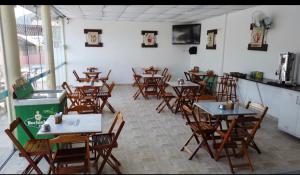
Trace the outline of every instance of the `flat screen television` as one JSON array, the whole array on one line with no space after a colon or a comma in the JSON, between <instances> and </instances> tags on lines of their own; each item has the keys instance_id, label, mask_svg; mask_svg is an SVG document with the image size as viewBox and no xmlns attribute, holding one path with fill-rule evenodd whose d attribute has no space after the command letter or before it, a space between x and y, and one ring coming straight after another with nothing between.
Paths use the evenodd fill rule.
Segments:
<instances>
[{"instance_id":1,"label":"flat screen television","mask_svg":"<svg viewBox=\"0 0 300 175\"><path fill-rule=\"evenodd\" d=\"M173 25L172 32L172 44L200 44L201 25L202 24L185 24L183 25Z\"/></svg>"}]
</instances>

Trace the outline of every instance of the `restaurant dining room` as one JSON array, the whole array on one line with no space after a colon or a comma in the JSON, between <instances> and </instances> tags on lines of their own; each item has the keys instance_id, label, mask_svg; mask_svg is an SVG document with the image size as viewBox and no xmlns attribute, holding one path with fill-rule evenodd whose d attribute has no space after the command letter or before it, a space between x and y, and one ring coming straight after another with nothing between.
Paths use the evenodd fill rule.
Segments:
<instances>
[{"instance_id":1,"label":"restaurant dining room","mask_svg":"<svg viewBox=\"0 0 300 175\"><path fill-rule=\"evenodd\" d=\"M300 14L300 5L220 5L212 4L176 5L0 5L0 174L173 174L300 174L300 24L296 22Z\"/></svg>"}]
</instances>

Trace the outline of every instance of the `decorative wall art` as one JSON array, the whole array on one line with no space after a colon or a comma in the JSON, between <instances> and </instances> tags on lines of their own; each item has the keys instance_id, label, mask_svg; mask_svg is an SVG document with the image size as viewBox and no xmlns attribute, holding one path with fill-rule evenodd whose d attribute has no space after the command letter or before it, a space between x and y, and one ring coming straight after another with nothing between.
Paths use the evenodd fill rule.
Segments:
<instances>
[{"instance_id":1,"label":"decorative wall art","mask_svg":"<svg viewBox=\"0 0 300 175\"><path fill-rule=\"evenodd\" d=\"M254 50L263 51L267 51L268 44L265 43L265 31L266 31L264 26L256 26L253 22L250 26L251 31L252 29L251 36L251 40L249 44L248 45L248 50Z\"/></svg>"},{"instance_id":2,"label":"decorative wall art","mask_svg":"<svg viewBox=\"0 0 300 175\"><path fill-rule=\"evenodd\" d=\"M86 35L86 39L85 46L88 47L103 47L103 43L101 43L101 35L99 34L102 34L102 30L100 29L84 29L84 34Z\"/></svg>"},{"instance_id":3,"label":"decorative wall art","mask_svg":"<svg viewBox=\"0 0 300 175\"><path fill-rule=\"evenodd\" d=\"M214 30L208 30L207 33L207 42L206 49L216 49L216 39L217 29L212 29Z\"/></svg>"},{"instance_id":4,"label":"decorative wall art","mask_svg":"<svg viewBox=\"0 0 300 175\"><path fill-rule=\"evenodd\" d=\"M158 47L156 35L159 33L156 31L142 31L141 33L143 36L143 40L142 47Z\"/></svg>"}]
</instances>

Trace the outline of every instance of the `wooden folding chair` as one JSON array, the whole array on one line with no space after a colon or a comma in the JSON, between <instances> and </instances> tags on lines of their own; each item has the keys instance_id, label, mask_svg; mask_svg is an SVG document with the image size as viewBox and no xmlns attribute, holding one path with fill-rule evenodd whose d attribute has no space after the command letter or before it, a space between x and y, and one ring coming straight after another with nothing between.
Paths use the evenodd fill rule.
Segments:
<instances>
[{"instance_id":1,"label":"wooden folding chair","mask_svg":"<svg viewBox=\"0 0 300 175\"><path fill-rule=\"evenodd\" d=\"M81 87L77 87L78 92L79 90L80 96L80 104L83 105L88 105L97 106L98 104L98 99L97 95L99 92L99 87L95 86L79 86Z\"/></svg>"},{"instance_id":2,"label":"wooden folding chair","mask_svg":"<svg viewBox=\"0 0 300 175\"><path fill-rule=\"evenodd\" d=\"M220 135L221 139L221 142L214 145L215 150L216 148L215 159L216 161L220 159L222 150L223 150L224 148L226 157L227 157L231 172L234 173L234 168L243 167L248 166L253 172L253 166L250 159L248 151L248 147L243 130L243 129L239 128L239 125L251 120L251 118L243 117L242 117L231 120L229 127L226 131L217 129L216 132ZM237 155L235 148L236 149L239 148L241 152L240 155L243 155L246 161L246 163L240 164L233 164L231 158L233 156L238 157L238 153ZM233 153L234 154L229 154L229 149L232 149Z\"/></svg>"},{"instance_id":3,"label":"wooden folding chair","mask_svg":"<svg viewBox=\"0 0 300 175\"><path fill-rule=\"evenodd\" d=\"M5 132L12 141L15 146L17 147L20 152L18 156L23 157L29 162L29 164L22 173L23 174L29 174L34 170L39 174L43 174L43 173L38 166L38 163L43 159L41 158L45 158L50 165L50 161L49 156L51 155L49 150L50 148L49 144L47 139L35 139L31 132L29 130L24 123L21 118L18 117L18 118L11 123L8 130L6 128ZM18 126L20 126L29 138L29 139L23 146L14 135L13 133L14 131Z\"/></svg>"},{"instance_id":4,"label":"wooden folding chair","mask_svg":"<svg viewBox=\"0 0 300 175\"><path fill-rule=\"evenodd\" d=\"M170 80L172 76L170 74L166 74L163 78L163 80L162 78L163 84L160 85L162 85L165 90L168 86L167 82L170 81ZM158 99L160 99L161 95L161 91L159 88L159 91L157 95ZM160 80L159 83L161 83Z\"/></svg>"},{"instance_id":5,"label":"wooden folding chair","mask_svg":"<svg viewBox=\"0 0 300 175\"><path fill-rule=\"evenodd\" d=\"M112 106L108 101L108 98L110 98L112 94L112 91L115 85L114 81L113 83L112 81L111 85L108 85L108 91L100 91L97 95L98 98L102 100L102 104L101 105L99 101L100 107L99 106L99 111L101 114L105 105L109 108L112 113L115 113L115 109Z\"/></svg>"},{"instance_id":6,"label":"wooden folding chair","mask_svg":"<svg viewBox=\"0 0 300 175\"><path fill-rule=\"evenodd\" d=\"M172 106L170 103L170 101L176 97L170 92L166 92L165 90L166 86L165 87L166 82L168 79L168 78L164 81L160 81L160 83L158 85L160 91L159 92L159 97L163 98L162 99L161 103L157 106L156 111L157 109L159 114L165 107L166 105L171 111L172 113L173 111L173 105L176 103L174 102Z\"/></svg>"},{"instance_id":7,"label":"wooden folding chair","mask_svg":"<svg viewBox=\"0 0 300 175\"><path fill-rule=\"evenodd\" d=\"M164 76L166 76L168 71L168 68L164 68L164 69L161 75Z\"/></svg>"},{"instance_id":8,"label":"wooden folding chair","mask_svg":"<svg viewBox=\"0 0 300 175\"><path fill-rule=\"evenodd\" d=\"M106 82L109 78L111 72L111 68L108 73L105 77L99 77L99 80L102 81L103 85L108 86Z\"/></svg>"},{"instance_id":9,"label":"wooden folding chair","mask_svg":"<svg viewBox=\"0 0 300 175\"><path fill-rule=\"evenodd\" d=\"M249 101L246 106L247 109L251 109L256 111L260 113L256 116L243 116L248 120L243 123L239 125L239 128L245 129L242 131L244 131L245 137L247 137L246 141L247 145L253 148L260 154L262 153L254 141L254 138L257 131L259 129L262 122L268 110L268 107L258 103L256 103Z\"/></svg>"},{"instance_id":10,"label":"wooden folding chair","mask_svg":"<svg viewBox=\"0 0 300 175\"><path fill-rule=\"evenodd\" d=\"M97 166L100 156L104 159L103 160L97 173L101 174L104 167L107 162L117 173L121 174L119 167L122 164L113 156L112 152L113 148L117 148L118 146L117 140L120 134L125 123L125 122L121 113L119 112L118 111L109 130L107 133L101 133L93 135L92 134L92 139L91 141L92 145L92 149L96 151L98 154L96 157L95 162ZM119 126L115 132L114 131L117 123L119 123Z\"/></svg>"},{"instance_id":11,"label":"wooden folding chair","mask_svg":"<svg viewBox=\"0 0 300 175\"><path fill-rule=\"evenodd\" d=\"M189 72L184 72L184 74L186 78L187 81L191 81L192 80L190 75Z\"/></svg>"},{"instance_id":12,"label":"wooden folding chair","mask_svg":"<svg viewBox=\"0 0 300 175\"><path fill-rule=\"evenodd\" d=\"M96 105L86 104L83 104L74 106L73 107L68 109L67 112L77 112L79 114L96 113L97 113L97 107Z\"/></svg>"},{"instance_id":13,"label":"wooden folding chair","mask_svg":"<svg viewBox=\"0 0 300 175\"><path fill-rule=\"evenodd\" d=\"M192 159L199 149L203 146L208 152L212 158L214 157L210 147L208 143L208 140L213 140L214 144L215 142L214 133L218 126L219 125L212 125L205 120L207 119L202 119L200 115L197 117L194 111L184 104L182 107L184 117L186 118L187 122L186 124L190 127L192 131L192 135L191 136L184 145L181 149L181 151L187 150L186 151L192 154L189 159L190 160ZM192 153L187 147L187 146L193 137L195 138L198 144L198 147ZM193 121L190 120L189 116L193 116ZM201 137L202 141L200 144L199 138Z\"/></svg>"},{"instance_id":14,"label":"wooden folding chair","mask_svg":"<svg viewBox=\"0 0 300 175\"><path fill-rule=\"evenodd\" d=\"M78 82L89 82L90 81L89 78L80 78L75 70L73 70L73 73L75 77Z\"/></svg>"},{"instance_id":15,"label":"wooden folding chair","mask_svg":"<svg viewBox=\"0 0 300 175\"><path fill-rule=\"evenodd\" d=\"M133 76L133 78L136 74L137 76L137 74L134 68L132 68ZM134 77L134 81L132 85L132 86L136 86L137 85Z\"/></svg>"},{"instance_id":16,"label":"wooden folding chair","mask_svg":"<svg viewBox=\"0 0 300 175\"><path fill-rule=\"evenodd\" d=\"M57 137L52 139L49 139L49 143L50 145L69 144L84 144L84 146L68 148L58 148L56 152L52 152L51 150L53 158L51 160L51 167L53 174L61 174L78 173L83 172L89 174L90 172L90 157L89 136L87 135L61 135Z\"/></svg>"},{"instance_id":17,"label":"wooden folding chair","mask_svg":"<svg viewBox=\"0 0 300 175\"><path fill-rule=\"evenodd\" d=\"M142 77L139 75L134 75L135 83L138 87L138 89L133 96L135 101L139 95L142 94L143 97L147 99L148 98L145 94L144 91L145 85L144 83L140 81Z\"/></svg>"},{"instance_id":18,"label":"wooden folding chair","mask_svg":"<svg viewBox=\"0 0 300 175\"><path fill-rule=\"evenodd\" d=\"M68 82L63 82L62 87L65 91L66 89L66 95L67 99L69 99L71 103L71 105L67 108L71 108L76 105L79 105L79 100L80 96L79 92L73 92L67 83Z\"/></svg>"}]
</instances>

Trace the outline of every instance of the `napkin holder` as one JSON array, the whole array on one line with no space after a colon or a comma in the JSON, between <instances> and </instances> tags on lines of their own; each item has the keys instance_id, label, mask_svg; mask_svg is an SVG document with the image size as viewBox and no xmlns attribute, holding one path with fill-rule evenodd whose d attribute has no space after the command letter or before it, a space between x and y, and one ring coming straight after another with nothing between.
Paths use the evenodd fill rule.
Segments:
<instances>
[{"instance_id":1,"label":"napkin holder","mask_svg":"<svg viewBox=\"0 0 300 175\"><path fill-rule=\"evenodd\" d=\"M177 80L178 84L183 85L184 83L184 79L180 78L182 79L179 79Z\"/></svg>"},{"instance_id":2,"label":"napkin holder","mask_svg":"<svg viewBox=\"0 0 300 175\"><path fill-rule=\"evenodd\" d=\"M45 124L41 125L41 130L44 132L49 132L50 130L50 125L48 124Z\"/></svg>"},{"instance_id":3,"label":"napkin holder","mask_svg":"<svg viewBox=\"0 0 300 175\"><path fill-rule=\"evenodd\" d=\"M59 124L62 123L62 113L60 112L61 113L56 113L54 117L55 119L55 124Z\"/></svg>"},{"instance_id":4,"label":"napkin holder","mask_svg":"<svg viewBox=\"0 0 300 175\"><path fill-rule=\"evenodd\" d=\"M226 102L226 108L228 109L232 109L233 110L234 109L234 105L233 101L230 100Z\"/></svg>"}]
</instances>

